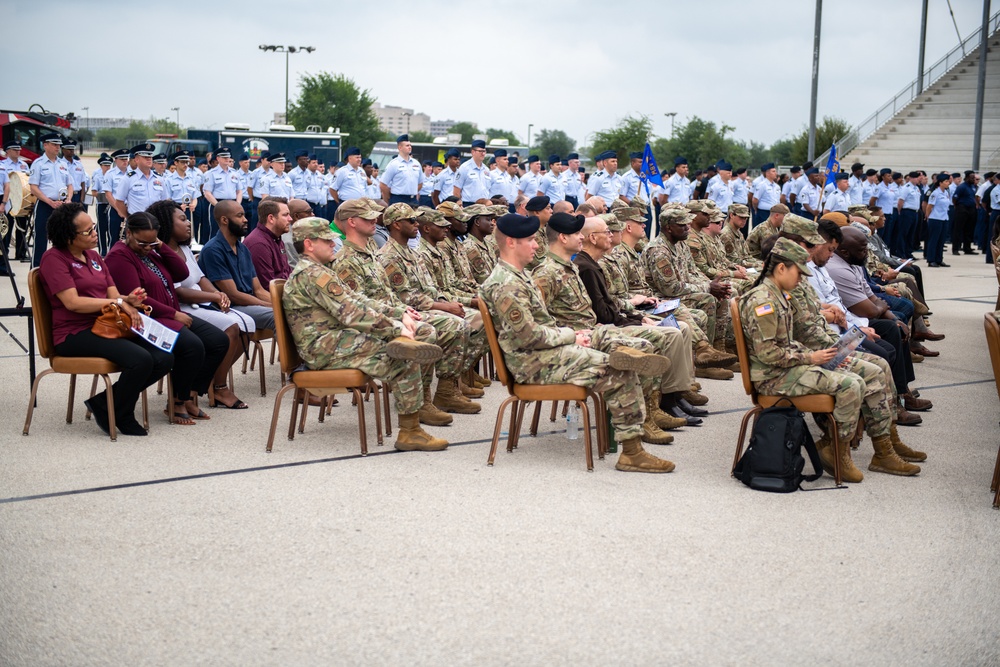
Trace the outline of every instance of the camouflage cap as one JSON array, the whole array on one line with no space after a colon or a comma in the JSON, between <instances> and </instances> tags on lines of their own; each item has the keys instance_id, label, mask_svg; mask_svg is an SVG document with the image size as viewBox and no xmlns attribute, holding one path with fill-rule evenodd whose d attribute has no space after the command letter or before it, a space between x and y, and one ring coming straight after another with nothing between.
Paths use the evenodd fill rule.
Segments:
<instances>
[{"instance_id":1,"label":"camouflage cap","mask_svg":"<svg viewBox=\"0 0 1000 667\"><path fill-rule=\"evenodd\" d=\"M690 200L683 206L689 211L694 213L707 212L707 208L704 200Z\"/></svg>"},{"instance_id":2,"label":"camouflage cap","mask_svg":"<svg viewBox=\"0 0 1000 667\"><path fill-rule=\"evenodd\" d=\"M687 211L683 206L673 208L667 209L662 211L659 217L659 222L662 227L668 224L689 225L695 216Z\"/></svg>"},{"instance_id":3,"label":"camouflage cap","mask_svg":"<svg viewBox=\"0 0 1000 667\"><path fill-rule=\"evenodd\" d=\"M469 219L480 216L495 216L496 212L492 210L492 206L489 206L481 204L474 204L465 208L465 213L471 218Z\"/></svg>"},{"instance_id":4,"label":"camouflage cap","mask_svg":"<svg viewBox=\"0 0 1000 667\"><path fill-rule=\"evenodd\" d=\"M386 227L397 221L408 219L415 219L418 214L408 205L404 203L395 203L386 208L383 219Z\"/></svg>"},{"instance_id":5,"label":"camouflage cap","mask_svg":"<svg viewBox=\"0 0 1000 667\"><path fill-rule=\"evenodd\" d=\"M381 204L376 200L371 198L363 197L359 199L364 202L370 209L377 212L381 214L384 211L386 207Z\"/></svg>"},{"instance_id":6,"label":"camouflage cap","mask_svg":"<svg viewBox=\"0 0 1000 667\"><path fill-rule=\"evenodd\" d=\"M637 196L632 198L629 202L629 206L635 208L639 209L643 214L647 213L649 209L649 204Z\"/></svg>"},{"instance_id":7,"label":"camouflage cap","mask_svg":"<svg viewBox=\"0 0 1000 667\"><path fill-rule=\"evenodd\" d=\"M291 230L293 242L299 242L308 239L317 239L334 240L337 236L330 228L331 223L324 219L316 217L309 217L297 221L292 225Z\"/></svg>"},{"instance_id":8,"label":"camouflage cap","mask_svg":"<svg viewBox=\"0 0 1000 667\"><path fill-rule=\"evenodd\" d=\"M702 201L707 211L714 210L718 208L717 204L714 200L710 199L705 199L700 201Z\"/></svg>"},{"instance_id":9,"label":"camouflage cap","mask_svg":"<svg viewBox=\"0 0 1000 667\"><path fill-rule=\"evenodd\" d=\"M458 202L445 201L437 206L437 211L438 211L448 218L455 218L461 221L467 221L471 218Z\"/></svg>"},{"instance_id":10,"label":"camouflage cap","mask_svg":"<svg viewBox=\"0 0 1000 667\"><path fill-rule=\"evenodd\" d=\"M749 208L743 204L731 204L728 210L730 215L733 215L744 218L750 218L750 213Z\"/></svg>"},{"instance_id":11,"label":"camouflage cap","mask_svg":"<svg viewBox=\"0 0 1000 667\"><path fill-rule=\"evenodd\" d=\"M450 227L451 223L445 216L443 212L426 206L420 206L417 210L418 214L416 220L420 223L429 223L441 227Z\"/></svg>"},{"instance_id":12,"label":"camouflage cap","mask_svg":"<svg viewBox=\"0 0 1000 667\"><path fill-rule=\"evenodd\" d=\"M497 204L497 205L486 206L494 215L499 216L509 213L509 208L504 205Z\"/></svg>"},{"instance_id":13,"label":"camouflage cap","mask_svg":"<svg viewBox=\"0 0 1000 667\"><path fill-rule=\"evenodd\" d=\"M341 220L345 220L351 217L356 217L368 220L373 220L377 218L379 214L378 210L373 210L366 199L350 199L343 202L337 207L336 214L336 219Z\"/></svg>"},{"instance_id":14,"label":"camouflage cap","mask_svg":"<svg viewBox=\"0 0 1000 667\"><path fill-rule=\"evenodd\" d=\"M801 237L807 242L814 245L819 245L826 242L824 238L818 234L818 225L813 221L798 215L792 214L785 215L781 228L781 232L797 235Z\"/></svg>"},{"instance_id":15,"label":"camouflage cap","mask_svg":"<svg viewBox=\"0 0 1000 667\"><path fill-rule=\"evenodd\" d=\"M616 212L600 214L595 217L598 217L607 223L609 230L613 232L621 232L624 228L624 223L619 218L617 214L622 209L618 209Z\"/></svg>"},{"instance_id":16,"label":"camouflage cap","mask_svg":"<svg viewBox=\"0 0 1000 667\"><path fill-rule=\"evenodd\" d=\"M867 211L868 209L867 205L863 204L853 204L848 207L848 212L853 215L859 214L859 211Z\"/></svg>"},{"instance_id":17,"label":"camouflage cap","mask_svg":"<svg viewBox=\"0 0 1000 667\"><path fill-rule=\"evenodd\" d=\"M646 218L644 213L637 208L629 207L616 209L615 213L617 217L623 224L630 221L641 222L645 222Z\"/></svg>"},{"instance_id":18,"label":"camouflage cap","mask_svg":"<svg viewBox=\"0 0 1000 667\"><path fill-rule=\"evenodd\" d=\"M708 213L710 223L723 223L726 217L724 213L720 209L716 208L712 208Z\"/></svg>"},{"instance_id":19,"label":"camouflage cap","mask_svg":"<svg viewBox=\"0 0 1000 667\"><path fill-rule=\"evenodd\" d=\"M616 211L622 208L626 208L630 205L618 197L612 203L609 208L610 211Z\"/></svg>"},{"instance_id":20,"label":"camouflage cap","mask_svg":"<svg viewBox=\"0 0 1000 667\"><path fill-rule=\"evenodd\" d=\"M786 214L790 213L790 209L785 205L780 203L773 206L770 210L770 214Z\"/></svg>"},{"instance_id":21,"label":"camouflage cap","mask_svg":"<svg viewBox=\"0 0 1000 667\"><path fill-rule=\"evenodd\" d=\"M807 265L810 260L810 255L803 247L787 238L779 238L774 245L771 251L771 255L776 258L794 262L802 275L811 276L812 272Z\"/></svg>"}]
</instances>

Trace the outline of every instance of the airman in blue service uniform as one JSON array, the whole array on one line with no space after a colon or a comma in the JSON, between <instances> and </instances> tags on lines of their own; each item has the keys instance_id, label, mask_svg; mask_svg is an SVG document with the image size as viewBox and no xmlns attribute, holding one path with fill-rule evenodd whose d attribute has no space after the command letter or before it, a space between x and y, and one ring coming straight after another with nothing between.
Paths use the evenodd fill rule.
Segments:
<instances>
[{"instance_id":1,"label":"airman in blue service uniform","mask_svg":"<svg viewBox=\"0 0 1000 667\"><path fill-rule=\"evenodd\" d=\"M264 176L270 174L270 153L264 150L260 155L257 167L249 175L247 185L247 197L252 199L252 211L251 228L256 227L258 217L257 208L260 202L261 196L260 191L260 183Z\"/></svg>"},{"instance_id":2,"label":"airman in blue service uniform","mask_svg":"<svg viewBox=\"0 0 1000 667\"><path fill-rule=\"evenodd\" d=\"M129 149L120 149L110 153L114 164L104 175L102 182L102 188L108 202L108 219L109 247L120 238L122 225L124 220L119 211L115 194L120 182L127 178L129 167Z\"/></svg>"},{"instance_id":3,"label":"airman in blue service uniform","mask_svg":"<svg viewBox=\"0 0 1000 667\"><path fill-rule=\"evenodd\" d=\"M432 200L436 206L445 201L448 197L453 196L453 189L461 159L459 150L455 148L451 148L444 154L445 162L445 168L437 175L432 194Z\"/></svg>"},{"instance_id":4,"label":"airman in blue service uniform","mask_svg":"<svg viewBox=\"0 0 1000 667\"><path fill-rule=\"evenodd\" d=\"M549 197L550 203L554 203L565 200L565 184L561 177L561 158L557 155L553 154L548 157L548 169L545 175L540 178L535 196L543 195Z\"/></svg>"},{"instance_id":5,"label":"airman in blue service uniform","mask_svg":"<svg viewBox=\"0 0 1000 667\"><path fill-rule=\"evenodd\" d=\"M380 178L380 185L381 195L390 205L396 203L407 203L415 208L417 205L419 188L425 179L420 163L411 156L412 148L408 135L404 134L397 137L398 156L389 163Z\"/></svg>"},{"instance_id":6,"label":"airman in blue service uniform","mask_svg":"<svg viewBox=\"0 0 1000 667\"><path fill-rule=\"evenodd\" d=\"M305 200L307 199L309 154L304 148L296 151L294 157L297 165L286 172L292 183L294 197Z\"/></svg>"},{"instance_id":7,"label":"airman in blue service uniform","mask_svg":"<svg viewBox=\"0 0 1000 667\"><path fill-rule=\"evenodd\" d=\"M604 169L589 179L587 187L587 197L600 196L609 208L620 195L622 186L622 178L617 173L617 154L613 151L606 151L595 157L595 162L600 159L604 164Z\"/></svg>"},{"instance_id":8,"label":"airman in blue service uniform","mask_svg":"<svg viewBox=\"0 0 1000 667\"><path fill-rule=\"evenodd\" d=\"M174 153L169 160L175 165L175 170L166 176L168 198L179 204L186 217L191 221L200 193L197 180L190 170L191 153L182 150Z\"/></svg>"},{"instance_id":9,"label":"airman in blue service uniform","mask_svg":"<svg viewBox=\"0 0 1000 667\"><path fill-rule=\"evenodd\" d=\"M152 143L144 143L133 147L130 152L130 157L135 160L136 169L127 173L126 178L119 181L115 193L116 207L123 218L130 214L146 210L151 203L167 199L167 189L165 178L153 171L152 164L155 147Z\"/></svg>"},{"instance_id":10,"label":"airman in blue service uniform","mask_svg":"<svg viewBox=\"0 0 1000 667\"><path fill-rule=\"evenodd\" d=\"M108 153L102 153L97 161L98 167L91 175L89 187L97 204L98 248L101 255L105 255L110 246L109 239L109 226L108 215L109 207L104 189L105 175L113 164L113 160Z\"/></svg>"},{"instance_id":11,"label":"airman in blue service uniform","mask_svg":"<svg viewBox=\"0 0 1000 667\"><path fill-rule=\"evenodd\" d=\"M75 152L77 145L76 140L70 137L65 137L61 148L62 154L59 159L64 163L70 175L73 185L73 194L72 201L80 203L87 191L87 176L81 160Z\"/></svg>"},{"instance_id":12,"label":"airman in blue service uniform","mask_svg":"<svg viewBox=\"0 0 1000 667\"><path fill-rule=\"evenodd\" d=\"M269 174L261 179L260 184L260 193L262 198L269 196L290 199L294 198L293 186L290 177L284 170L287 165L287 159L284 153L279 152L271 155L270 161L272 169Z\"/></svg>"},{"instance_id":13,"label":"airman in blue service uniform","mask_svg":"<svg viewBox=\"0 0 1000 667\"><path fill-rule=\"evenodd\" d=\"M238 167L236 171L240 189L243 193L241 197L241 205L243 209L251 231L256 226L252 221L253 215L253 205L252 198L248 195L248 191L251 175L249 168L250 161L250 157L248 153L241 153L237 160Z\"/></svg>"},{"instance_id":14,"label":"airman in blue service uniform","mask_svg":"<svg viewBox=\"0 0 1000 667\"><path fill-rule=\"evenodd\" d=\"M356 146L349 146L344 153L347 164L337 169L334 175L330 188L333 198L332 210L330 214L332 220L336 210L340 203L351 199L358 199L368 196L368 179L362 166L361 150Z\"/></svg>"},{"instance_id":15,"label":"airman in blue service uniform","mask_svg":"<svg viewBox=\"0 0 1000 667\"><path fill-rule=\"evenodd\" d=\"M565 200L571 203L575 210L579 205L580 196L582 193L583 183L579 176L579 154L574 152L568 154L562 164L567 168L561 175L563 182L563 188L565 195Z\"/></svg>"},{"instance_id":16,"label":"airman in blue service uniform","mask_svg":"<svg viewBox=\"0 0 1000 667\"><path fill-rule=\"evenodd\" d=\"M490 187L492 178L486 162L486 145L484 140L474 140L471 145L472 158L460 166L456 176L451 194L457 197L463 202L463 206L470 206L474 204L480 199L488 199L490 195Z\"/></svg>"},{"instance_id":17,"label":"airman in blue service uniform","mask_svg":"<svg viewBox=\"0 0 1000 667\"><path fill-rule=\"evenodd\" d=\"M630 168L622 178L622 188L620 194L630 201L634 198L639 195L640 188L643 187L640 173L643 156L643 152L629 152L630 164Z\"/></svg>"},{"instance_id":18,"label":"airman in blue service uniform","mask_svg":"<svg viewBox=\"0 0 1000 667\"><path fill-rule=\"evenodd\" d=\"M38 267L47 245L47 221L53 210L71 199L73 190L72 180L65 164L58 161L58 153L64 137L59 133L49 133L40 137L45 154L38 157L31 166L29 181L31 192L36 198L35 210L34 241L32 267Z\"/></svg>"},{"instance_id":19,"label":"airman in blue service uniform","mask_svg":"<svg viewBox=\"0 0 1000 667\"><path fill-rule=\"evenodd\" d=\"M540 169L541 165L539 156L535 155L529 155L526 161L527 166L524 176L520 178L519 191L529 199L537 196L539 181L540 183ZM512 204L515 202L508 202Z\"/></svg>"}]
</instances>

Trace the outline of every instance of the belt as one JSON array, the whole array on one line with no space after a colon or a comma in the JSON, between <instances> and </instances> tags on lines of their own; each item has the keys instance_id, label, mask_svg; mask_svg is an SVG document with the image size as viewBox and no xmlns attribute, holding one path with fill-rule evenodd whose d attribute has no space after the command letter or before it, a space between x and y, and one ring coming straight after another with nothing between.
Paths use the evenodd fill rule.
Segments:
<instances>
[{"instance_id":1,"label":"belt","mask_svg":"<svg viewBox=\"0 0 1000 667\"><path fill-rule=\"evenodd\" d=\"M391 193L391 196L408 197L416 198L418 195L414 194L396 193Z\"/></svg>"}]
</instances>

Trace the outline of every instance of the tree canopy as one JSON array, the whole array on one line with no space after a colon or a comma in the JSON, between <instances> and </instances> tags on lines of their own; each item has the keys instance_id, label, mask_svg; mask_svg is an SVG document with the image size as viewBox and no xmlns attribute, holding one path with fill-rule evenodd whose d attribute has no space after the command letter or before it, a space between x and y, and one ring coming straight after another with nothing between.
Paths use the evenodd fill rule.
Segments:
<instances>
[{"instance_id":1,"label":"tree canopy","mask_svg":"<svg viewBox=\"0 0 1000 667\"><path fill-rule=\"evenodd\" d=\"M353 80L342 75L322 72L315 75L302 75L299 79L299 93L297 98L289 104L288 122L300 130L310 125L318 125L324 130L329 127L339 128L350 135L344 142L360 147L363 154L368 154L383 134L379 127L378 118L371 107L376 100L369 90L361 90Z\"/></svg>"},{"instance_id":2,"label":"tree canopy","mask_svg":"<svg viewBox=\"0 0 1000 667\"><path fill-rule=\"evenodd\" d=\"M533 152L545 158L549 155L556 154L563 158L569 153L574 151L575 145L575 141L571 138L562 130L556 130L542 129L538 133L533 142Z\"/></svg>"}]
</instances>

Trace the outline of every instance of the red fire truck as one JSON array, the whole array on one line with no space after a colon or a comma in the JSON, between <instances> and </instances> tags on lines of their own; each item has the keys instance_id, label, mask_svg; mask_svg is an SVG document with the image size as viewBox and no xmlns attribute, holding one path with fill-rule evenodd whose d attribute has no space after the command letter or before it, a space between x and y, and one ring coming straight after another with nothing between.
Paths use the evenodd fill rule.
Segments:
<instances>
[{"instance_id":1,"label":"red fire truck","mask_svg":"<svg viewBox=\"0 0 1000 667\"><path fill-rule=\"evenodd\" d=\"M58 132L66 136L73 134L71 125L76 119L75 115L71 113L63 116L46 110L39 105L35 104L26 111L0 110L0 147L9 141L16 140L22 145L21 158L30 163L36 158L43 153L40 137L51 132Z\"/></svg>"}]
</instances>

